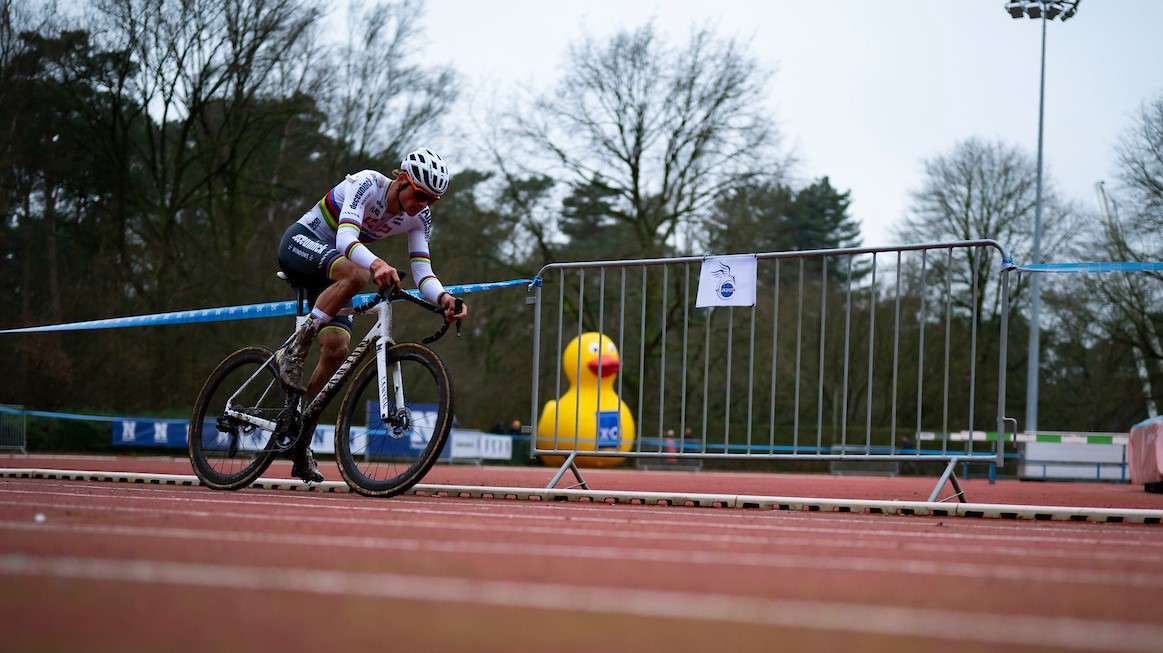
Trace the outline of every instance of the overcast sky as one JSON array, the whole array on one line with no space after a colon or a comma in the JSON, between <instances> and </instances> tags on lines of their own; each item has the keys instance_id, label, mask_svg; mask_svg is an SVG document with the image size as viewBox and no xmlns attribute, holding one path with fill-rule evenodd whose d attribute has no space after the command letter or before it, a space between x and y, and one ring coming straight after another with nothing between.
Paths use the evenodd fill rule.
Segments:
<instances>
[{"instance_id":1,"label":"overcast sky","mask_svg":"<svg viewBox=\"0 0 1163 653\"><path fill-rule=\"evenodd\" d=\"M956 142L974 136L1007 141L1036 156L1041 21L1011 19L1002 0L761 0L724 3L677 0L497 0L427 0L425 16L426 41L433 47L424 56L454 66L466 79L470 97L505 96L509 88L549 88L559 79L568 46L586 33L599 37L652 20L673 44L686 39L692 26L710 26L717 35L748 40L751 54L776 72L770 84L769 110L801 162L795 172L801 181L828 175L836 188L852 190L852 215L861 222L866 246L898 244L890 230L908 210L911 192L921 185L923 159L949 152ZM1046 177L1086 209L1096 209L1094 183L1115 178L1113 146L1144 102L1163 93L1163 0L1083 0L1074 19L1047 24L1045 147ZM457 143L436 144L455 162Z\"/></svg>"}]
</instances>

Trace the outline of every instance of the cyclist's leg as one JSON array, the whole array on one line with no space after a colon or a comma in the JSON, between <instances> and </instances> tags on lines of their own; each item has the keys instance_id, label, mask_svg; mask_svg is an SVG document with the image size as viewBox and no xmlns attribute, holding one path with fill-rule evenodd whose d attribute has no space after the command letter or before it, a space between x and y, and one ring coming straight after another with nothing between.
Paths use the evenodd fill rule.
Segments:
<instances>
[{"instance_id":1,"label":"cyclist's leg","mask_svg":"<svg viewBox=\"0 0 1163 653\"><path fill-rule=\"evenodd\" d=\"M348 305L352 298L366 287L370 279L370 272L343 256L339 256L328 262L327 277L329 284L314 300L314 305L323 312L333 316L342 308Z\"/></svg>"},{"instance_id":2,"label":"cyclist's leg","mask_svg":"<svg viewBox=\"0 0 1163 653\"><path fill-rule=\"evenodd\" d=\"M296 223L286 230L281 241L278 256L281 268L306 290L311 309L305 323L279 352L279 365L280 375L287 386L306 394L308 389L303 383L303 361L316 334L330 322L343 303L336 304L354 283L351 277L356 276L348 269L353 265L335 249L334 244L322 240L303 225ZM332 279L333 272L338 274L339 283Z\"/></svg>"},{"instance_id":3,"label":"cyclist's leg","mask_svg":"<svg viewBox=\"0 0 1163 653\"><path fill-rule=\"evenodd\" d=\"M368 284L370 273L340 254L331 243L321 241L307 228L296 223L284 235L279 252L280 266L303 281L312 310L305 328L297 333L280 358L280 371L285 381L301 383L303 358L316 333L320 333L321 357L304 391L309 401L314 397L347 356L352 321L350 317L333 318L342 308L350 305L351 298ZM292 474L306 481L318 482L324 480L316 467L310 447L316 424L303 424L305 437L300 437L290 453L294 462Z\"/></svg>"},{"instance_id":4,"label":"cyclist's leg","mask_svg":"<svg viewBox=\"0 0 1163 653\"><path fill-rule=\"evenodd\" d=\"M320 357L309 382L307 395L309 400L314 398L347 357L351 338L352 320L350 315L332 319L319 333Z\"/></svg>"},{"instance_id":5,"label":"cyclist's leg","mask_svg":"<svg viewBox=\"0 0 1163 653\"><path fill-rule=\"evenodd\" d=\"M352 321L351 316L344 316L332 320L319 332L320 358L312 374L306 396L309 403L314 398L347 357ZM291 474L308 482L321 482L324 478L317 468L311 448L312 440L320 417L316 414L312 419L303 423L303 436L297 440L290 455L294 463Z\"/></svg>"}]
</instances>

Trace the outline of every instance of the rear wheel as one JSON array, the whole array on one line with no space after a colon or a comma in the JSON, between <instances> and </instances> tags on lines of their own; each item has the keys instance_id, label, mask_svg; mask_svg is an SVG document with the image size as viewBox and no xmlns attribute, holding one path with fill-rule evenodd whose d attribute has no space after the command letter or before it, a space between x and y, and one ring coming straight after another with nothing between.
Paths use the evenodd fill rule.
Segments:
<instances>
[{"instance_id":1,"label":"rear wheel","mask_svg":"<svg viewBox=\"0 0 1163 653\"><path fill-rule=\"evenodd\" d=\"M210 376L198 396L188 430L188 450L193 469L204 485L219 490L234 490L250 485L268 468L276 454L270 432L226 415L228 401L239 412L273 421L285 408L285 397L271 350L256 345L236 351L223 360Z\"/></svg>"},{"instance_id":2,"label":"rear wheel","mask_svg":"<svg viewBox=\"0 0 1163 653\"><path fill-rule=\"evenodd\" d=\"M443 361L434 351L416 343L406 343L391 346L387 352L389 367L399 364L405 401L403 406L389 405L387 411L381 411L376 361L374 357L361 369L344 398L335 432L335 447L338 465L344 479L355 491L368 496L392 496L407 491L421 479L437 460L449 436L454 408L454 393L450 377ZM394 388L389 377L388 395L394 398Z\"/></svg>"}]
</instances>

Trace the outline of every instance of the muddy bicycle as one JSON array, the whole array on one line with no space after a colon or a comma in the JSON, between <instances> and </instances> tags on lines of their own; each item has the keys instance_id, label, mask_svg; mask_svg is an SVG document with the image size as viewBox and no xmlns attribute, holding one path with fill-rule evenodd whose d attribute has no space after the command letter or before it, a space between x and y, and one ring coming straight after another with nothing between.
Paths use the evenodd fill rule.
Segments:
<instances>
[{"instance_id":1,"label":"muddy bicycle","mask_svg":"<svg viewBox=\"0 0 1163 653\"><path fill-rule=\"evenodd\" d=\"M266 346L248 346L229 355L212 372L197 398L188 431L188 450L193 469L204 485L217 490L235 490L251 485L279 455L289 451L303 438L311 438L304 425L312 425L349 379L353 379L340 404L334 432L335 457L343 479L355 491L366 496L393 496L406 491L418 482L437 460L448 438L453 420L454 392L451 376L441 357L427 345L445 334L450 324L447 319L438 331L419 342L392 342L392 304L404 300L443 315L444 309L393 286L343 314L375 313L377 321L314 398L307 403L303 395L282 382L274 352Z\"/></svg>"}]
</instances>

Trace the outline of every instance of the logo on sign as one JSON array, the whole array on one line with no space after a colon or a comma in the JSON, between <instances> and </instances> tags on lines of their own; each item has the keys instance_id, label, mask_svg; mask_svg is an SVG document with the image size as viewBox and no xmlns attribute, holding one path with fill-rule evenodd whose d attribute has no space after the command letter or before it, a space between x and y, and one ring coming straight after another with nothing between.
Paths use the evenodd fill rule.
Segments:
<instances>
[{"instance_id":1,"label":"logo on sign","mask_svg":"<svg viewBox=\"0 0 1163 653\"><path fill-rule=\"evenodd\" d=\"M620 426L620 411L600 411L597 413L598 419L598 436L596 445L597 449L617 449L621 443Z\"/></svg>"},{"instance_id":2,"label":"logo on sign","mask_svg":"<svg viewBox=\"0 0 1163 653\"><path fill-rule=\"evenodd\" d=\"M734 295L736 291L735 277L731 273L730 267L720 261L718 263L718 268L711 273L720 280L716 289L717 295L722 299L727 299Z\"/></svg>"}]
</instances>

